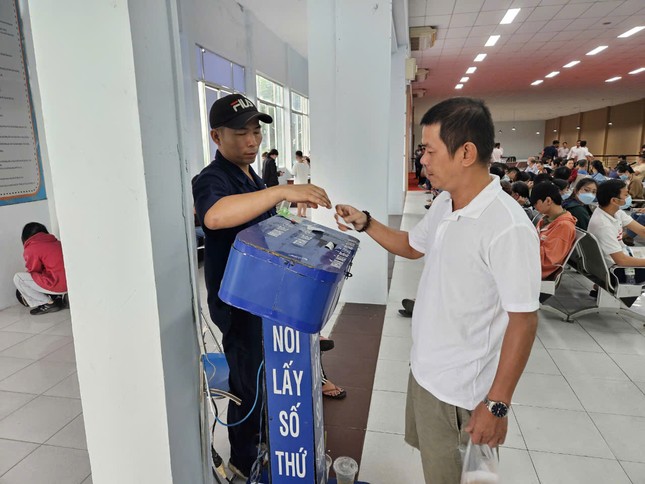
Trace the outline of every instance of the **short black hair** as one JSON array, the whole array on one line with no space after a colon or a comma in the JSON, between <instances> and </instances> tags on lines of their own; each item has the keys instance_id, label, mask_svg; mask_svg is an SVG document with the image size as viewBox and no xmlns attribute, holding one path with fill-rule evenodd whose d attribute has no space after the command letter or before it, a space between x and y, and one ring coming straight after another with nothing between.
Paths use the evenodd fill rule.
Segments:
<instances>
[{"instance_id":1,"label":"short black hair","mask_svg":"<svg viewBox=\"0 0 645 484\"><path fill-rule=\"evenodd\" d=\"M578 166L583 167L587 164L587 161L585 160L578 160L577 162Z\"/></svg>"},{"instance_id":2,"label":"short black hair","mask_svg":"<svg viewBox=\"0 0 645 484\"><path fill-rule=\"evenodd\" d=\"M619 163L616 167L616 171L620 173L628 173L633 174L634 172L633 168L627 164L625 163Z\"/></svg>"},{"instance_id":3,"label":"short black hair","mask_svg":"<svg viewBox=\"0 0 645 484\"><path fill-rule=\"evenodd\" d=\"M557 205L562 205L562 198L560 194L560 189L554 183L548 182L542 182L534 186L531 192L530 199L531 205L535 206L537 201L543 201L549 198Z\"/></svg>"},{"instance_id":4,"label":"short black hair","mask_svg":"<svg viewBox=\"0 0 645 484\"><path fill-rule=\"evenodd\" d=\"M553 178L555 179L559 179L567 181L571 175L571 171L568 167L564 166L560 166L554 170L553 174Z\"/></svg>"},{"instance_id":5,"label":"short black hair","mask_svg":"<svg viewBox=\"0 0 645 484\"><path fill-rule=\"evenodd\" d=\"M530 176L534 174L531 172L521 171L518 176L518 179L515 181L520 181L525 182L529 181L533 178Z\"/></svg>"},{"instance_id":6,"label":"short black hair","mask_svg":"<svg viewBox=\"0 0 645 484\"><path fill-rule=\"evenodd\" d=\"M581 140L580 143L581 147L586 147L587 143L587 141L585 140Z\"/></svg>"},{"instance_id":7,"label":"short black hair","mask_svg":"<svg viewBox=\"0 0 645 484\"><path fill-rule=\"evenodd\" d=\"M541 174L537 174L533 180L534 184L534 186L540 183L547 182L551 182L552 179L550 175L542 173Z\"/></svg>"},{"instance_id":8,"label":"short black hair","mask_svg":"<svg viewBox=\"0 0 645 484\"><path fill-rule=\"evenodd\" d=\"M303 155L302 151L299 150L295 152L295 155L298 156L302 157Z\"/></svg>"},{"instance_id":9,"label":"short black hair","mask_svg":"<svg viewBox=\"0 0 645 484\"><path fill-rule=\"evenodd\" d=\"M511 195L512 191L512 187L511 182L510 182L506 180L501 180L500 183L503 191Z\"/></svg>"},{"instance_id":10,"label":"short black hair","mask_svg":"<svg viewBox=\"0 0 645 484\"><path fill-rule=\"evenodd\" d=\"M494 144L495 149L496 148L499 148L501 145L502 144L498 142Z\"/></svg>"},{"instance_id":11,"label":"short black hair","mask_svg":"<svg viewBox=\"0 0 645 484\"><path fill-rule=\"evenodd\" d=\"M619 198L621 190L627 186L622 180L616 179L611 179L599 184L596 196L600 207L605 207L609 205L612 198Z\"/></svg>"},{"instance_id":12,"label":"short black hair","mask_svg":"<svg viewBox=\"0 0 645 484\"><path fill-rule=\"evenodd\" d=\"M561 191L567 188L568 184L566 180L556 178L551 182L558 187Z\"/></svg>"},{"instance_id":13,"label":"short black hair","mask_svg":"<svg viewBox=\"0 0 645 484\"><path fill-rule=\"evenodd\" d=\"M480 162L487 163L491 158L495 135L493 122L489 109L482 100L465 97L456 97L444 101L434 106L423 115L420 125L425 126L439 124L439 137L445 145L451 157L455 155L456 151L467 142L472 142L477 149L477 155Z\"/></svg>"},{"instance_id":14,"label":"short black hair","mask_svg":"<svg viewBox=\"0 0 645 484\"><path fill-rule=\"evenodd\" d=\"M518 176L521 172L520 169L515 166L508 168L507 173L516 172Z\"/></svg>"},{"instance_id":15,"label":"short black hair","mask_svg":"<svg viewBox=\"0 0 645 484\"><path fill-rule=\"evenodd\" d=\"M553 140L552 143L554 145L559 144L559 140Z\"/></svg>"},{"instance_id":16,"label":"short black hair","mask_svg":"<svg viewBox=\"0 0 645 484\"><path fill-rule=\"evenodd\" d=\"M43 224L36 222L31 222L26 224L23 228L21 238L23 244L31 237L38 233L43 233L47 234L49 233L47 229Z\"/></svg>"},{"instance_id":17,"label":"short black hair","mask_svg":"<svg viewBox=\"0 0 645 484\"><path fill-rule=\"evenodd\" d=\"M277 149L274 148L269 151L268 156L270 156L274 155L278 156L279 154Z\"/></svg>"},{"instance_id":18,"label":"short black hair","mask_svg":"<svg viewBox=\"0 0 645 484\"><path fill-rule=\"evenodd\" d=\"M507 172L509 167L505 163L501 162L496 162L491 164L493 166L495 166L502 170L505 174Z\"/></svg>"},{"instance_id":19,"label":"short black hair","mask_svg":"<svg viewBox=\"0 0 645 484\"><path fill-rule=\"evenodd\" d=\"M505 176L505 172L499 167L495 165L492 165L489 170L490 173L499 177L500 179L504 177Z\"/></svg>"},{"instance_id":20,"label":"short black hair","mask_svg":"<svg viewBox=\"0 0 645 484\"><path fill-rule=\"evenodd\" d=\"M528 199L529 197L529 189L527 184L523 181L515 181L511 186L512 193L516 193L519 196L523 198Z\"/></svg>"}]
</instances>

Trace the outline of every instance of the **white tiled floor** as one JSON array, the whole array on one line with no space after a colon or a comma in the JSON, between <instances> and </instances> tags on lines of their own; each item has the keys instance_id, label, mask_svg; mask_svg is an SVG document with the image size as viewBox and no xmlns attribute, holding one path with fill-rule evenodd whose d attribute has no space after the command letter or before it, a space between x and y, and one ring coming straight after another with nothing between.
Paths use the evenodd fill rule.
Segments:
<instances>
[{"instance_id":1,"label":"white tiled floor","mask_svg":"<svg viewBox=\"0 0 645 484\"><path fill-rule=\"evenodd\" d=\"M541 313L538 334L529 363L515 394L507 439L501 454L500 471L506 484L540 483L593 484L645 483L645 328L637 320L614 316L586 316L578 323L564 323L547 313ZM91 482L68 311L30 318L25 308L17 306L0 311L0 484L87 484ZM410 341L410 322L397 314L402 297L414 297L423 262L396 258L386 315L362 460L360 478L373 484L406 483L423 483L420 455L403 441L403 414L407 382ZM424 215L423 194L410 193L401 227L409 228ZM568 298L590 304L587 283L567 273L563 287L575 295ZM226 433L218 432L218 448L226 449ZM645 301L638 301L634 308L645 313ZM326 334L334 327L332 322L325 327ZM557 299L564 304L568 301L566 295Z\"/></svg>"}]
</instances>

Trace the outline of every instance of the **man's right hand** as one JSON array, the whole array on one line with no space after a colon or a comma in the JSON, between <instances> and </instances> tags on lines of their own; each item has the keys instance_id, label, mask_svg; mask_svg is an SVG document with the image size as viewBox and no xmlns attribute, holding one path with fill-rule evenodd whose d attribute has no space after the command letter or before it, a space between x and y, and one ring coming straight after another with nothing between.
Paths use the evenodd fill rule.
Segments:
<instances>
[{"instance_id":1,"label":"man's right hand","mask_svg":"<svg viewBox=\"0 0 645 484\"><path fill-rule=\"evenodd\" d=\"M339 218L341 218L345 222L352 225L354 229L358 230L363 228L367 222L367 215L363 212L349 205L336 205L336 213L335 218L339 228L342 231L351 230L352 227L344 224Z\"/></svg>"},{"instance_id":2,"label":"man's right hand","mask_svg":"<svg viewBox=\"0 0 645 484\"><path fill-rule=\"evenodd\" d=\"M281 185L280 187L283 191L284 200L294 203L307 203L308 207L313 208L317 208L320 206L330 209L332 205L328 196L324 189L312 184L304 184L300 185Z\"/></svg>"}]
</instances>

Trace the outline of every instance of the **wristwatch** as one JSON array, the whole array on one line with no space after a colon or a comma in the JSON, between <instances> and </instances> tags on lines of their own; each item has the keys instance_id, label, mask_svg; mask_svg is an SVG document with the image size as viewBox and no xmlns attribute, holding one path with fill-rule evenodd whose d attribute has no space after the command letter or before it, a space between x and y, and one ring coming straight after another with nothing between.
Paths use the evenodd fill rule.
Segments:
<instances>
[{"instance_id":1,"label":"wristwatch","mask_svg":"<svg viewBox=\"0 0 645 484\"><path fill-rule=\"evenodd\" d=\"M488 400L488 396L486 396L483 401L484 404L488 409L495 417L502 418L506 417L509 409L509 405L503 402L497 401Z\"/></svg>"}]
</instances>

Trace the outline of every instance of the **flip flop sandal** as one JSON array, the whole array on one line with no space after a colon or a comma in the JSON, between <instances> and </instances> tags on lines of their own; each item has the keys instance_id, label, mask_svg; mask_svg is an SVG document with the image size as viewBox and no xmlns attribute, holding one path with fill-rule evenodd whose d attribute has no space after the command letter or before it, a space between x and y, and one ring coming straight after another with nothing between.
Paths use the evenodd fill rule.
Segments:
<instances>
[{"instance_id":1,"label":"flip flop sandal","mask_svg":"<svg viewBox=\"0 0 645 484\"><path fill-rule=\"evenodd\" d=\"M401 309L397 312L403 316L407 318L411 318L412 317L412 313L404 309Z\"/></svg>"},{"instance_id":2,"label":"flip flop sandal","mask_svg":"<svg viewBox=\"0 0 645 484\"><path fill-rule=\"evenodd\" d=\"M334 389L323 391L323 397L324 397L332 399L341 400L345 398L347 394L345 390L336 386L335 385Z\"/></svg>"}]
</instances>

